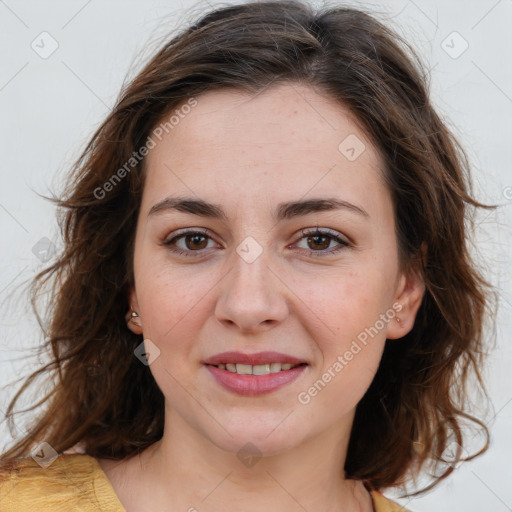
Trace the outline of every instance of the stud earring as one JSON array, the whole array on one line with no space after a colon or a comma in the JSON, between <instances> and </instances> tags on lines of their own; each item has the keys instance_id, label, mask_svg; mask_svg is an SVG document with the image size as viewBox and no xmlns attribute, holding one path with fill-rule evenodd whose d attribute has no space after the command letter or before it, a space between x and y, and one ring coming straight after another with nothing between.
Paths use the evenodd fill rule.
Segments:
<instances>
[{"instance_id":1,"label":"stud earring","mask_svg":"<svg viewBox=\"0 0 512 512\"><path fill-rule=\"evenodd\" d=\"M128 314L126 319L128 324L129 323L132 322L133 324L139 326L137 327L141 327L142 325L140 321L141 320L135 320L139 318L140 318L139 314L134 311L130 310L130 311Z\"/></svg>"},{"instance_id":2,"label":"stud earring","mask_svg":"<svg viewBox=\"0 0 512 512\"><path fill-rule=\"evenodd\" d=\"M397 315L396 319L397 323L400 323L401 321L399 317Z\"/></svg>"}]
</instances>

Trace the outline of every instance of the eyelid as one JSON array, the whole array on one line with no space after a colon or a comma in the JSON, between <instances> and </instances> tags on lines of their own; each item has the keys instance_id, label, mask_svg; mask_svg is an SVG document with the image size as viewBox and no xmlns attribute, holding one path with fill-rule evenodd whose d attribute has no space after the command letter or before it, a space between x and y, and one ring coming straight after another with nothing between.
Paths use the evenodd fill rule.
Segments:
<instances>
[{"instance_id":1,"label":"eyelid","mask_svg":"<svg viewBox=\"0 0 512 512\"><path fill-rule=\"evenodd\" d=\"M163 244L167 244L177 238L181 236L192 234L196 234L198 233L209 237L213 239L212 233L206 228L183 228L172 232L172 233L164 238Z\"/></svg>"},{"instance_id":2,"label":"eyelid","mask_svg":"<svg viewBox=\"0 0 512 512\"><path fill-rule=\"evenodd\" d=\"M301 229L300 233L304 236L313 236L317 235L322 236L330 236L335 239L339 239L340 243L345 243L349 245L353 244L352 240L347 236L342 233L332 229L328 228L321 228L316 226L313 228L305 228Z\"/></svg>"}]
</instances>

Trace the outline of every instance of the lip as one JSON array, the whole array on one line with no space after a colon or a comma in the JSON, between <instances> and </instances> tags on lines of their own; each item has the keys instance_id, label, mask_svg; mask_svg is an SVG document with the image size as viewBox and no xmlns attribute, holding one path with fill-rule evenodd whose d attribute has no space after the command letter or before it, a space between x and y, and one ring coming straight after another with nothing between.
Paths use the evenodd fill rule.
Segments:
<instances>
[{"instance_id":1,"label":"lip","mask_svg":"<svg viewBox=\"0 0 512 512\"><path fill-rule=\"evenodd\" d=\"M290 369L265 375L241 375L220 369L207 363L206 368L220 385L230 391L243 396L256 396L272 392L290 383L299 377L307 367L307 363ZM252 363L243 363L247 365Z\"/></svg>"},{"instance_id":2,"label":"lip","mask_svg":"<svg viewBox=\"0 0 512 512\"><path fill-rule=\"evenodd\" d=\"M230 363L236 364L237 363L253 365L265 364L274 362L277 363L284 363L297 364L306 363L306 361L283 353L269 351L250 354L234 351L229 351L227 352L219 353L203 361L203 364L210 365L214 365Z\"/></svg>"}]
</instances>

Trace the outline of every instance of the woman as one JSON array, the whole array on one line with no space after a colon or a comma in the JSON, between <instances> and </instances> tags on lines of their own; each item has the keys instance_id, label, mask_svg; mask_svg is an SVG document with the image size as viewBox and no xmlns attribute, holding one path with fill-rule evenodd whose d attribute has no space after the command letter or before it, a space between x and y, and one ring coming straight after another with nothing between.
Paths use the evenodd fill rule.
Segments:
<instances>
[{"instance_id":1,"label":"woman","mask_svg":"<svg viewBox=\"0 0 512 512\"><path fill-rule=\"evenodd\" d=\"M44 411L27 435L2 455L0 510L218 511L234 505L242 510L372 511L402 510L379 491L415 479L423 469L438 470L429 488L448 475L464 453L463 419L486 426L464 410L464 384L472 371L479 380L488 287L468 255L466 219L469 207L484 206L471 197L467 162L460 147L432 108L420 65L404 41L369 15L353 8L314 9L297 1L248 3L214 10L170 40L127 87L75 166L60 201L66 248L56 263L37 277L33 295L54 278L48 345L54 361L34 374L33 378L51 370L57 377ZM12 419L15 403L30 379L11 402L7 415Z\"/></svg>"}]
</instances>

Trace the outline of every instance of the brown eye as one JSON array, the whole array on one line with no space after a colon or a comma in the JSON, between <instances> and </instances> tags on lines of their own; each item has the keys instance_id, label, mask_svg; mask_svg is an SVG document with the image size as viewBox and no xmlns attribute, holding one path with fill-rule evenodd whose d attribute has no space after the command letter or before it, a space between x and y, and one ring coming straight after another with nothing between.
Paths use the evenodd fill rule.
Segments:
<instances>
[{"instance_id":1,"label":"brown eye","mask_svg":"<svg viewBox=\"0 0 512 512\"><path fill-rule=\"evenodd\" d=\"M318 250L324 250L328 248L331 242L331 238L327 236L323 236L317 235L315 236L309 236L307 239L308 245L309 243L310 248Z\"/></svg>"},{"instance_id":2,"label":"brown eye","mask_svg":"<svg viewBox=\"0 0 512 512\"><path fill-rule=\"evenodd\" d=\"M178 234L162 244L169 248L169 250L178 254L188 256L201 256L208 248L208 242L214 240L205 232L194 230L188 230L190 231L185 231Z\"/></svg>"},{"instance_id":3,"label":"brown eye","mask_svg":"<svg viewBox=\"0 0 512 512\"><path fill-rule=\"evenodd\" d=\"M349 241L345 240L339 233L326 230L315 229L310 231L304 230L302 232L301 242L304 238L307 247L300 248L307 251L310 255L317 256L328 256L333 254L350 246ZM338 244L331 249L330 247L333 242Z\"/></svg>"},{"instance_id":4,"label":"brown eye","mask_svg":"<svg viewBox=\"0 0 512 512\"><path fill-rule=\"evenodd\" d=\"M207 237L203 235L197 234L190 235L184 235L185 244L187 248L192 250L194 249L198 250L206 248L207 242Z\"/></svg>"}]
</instances>

